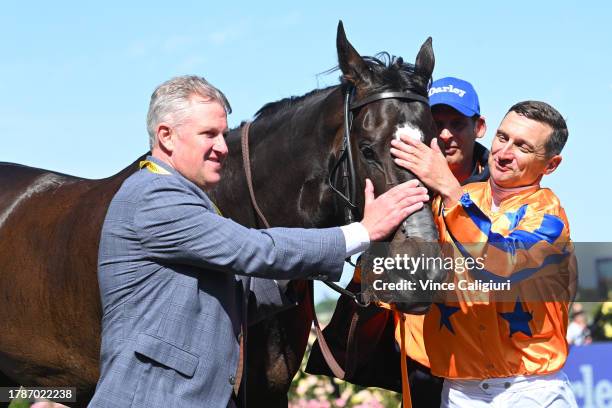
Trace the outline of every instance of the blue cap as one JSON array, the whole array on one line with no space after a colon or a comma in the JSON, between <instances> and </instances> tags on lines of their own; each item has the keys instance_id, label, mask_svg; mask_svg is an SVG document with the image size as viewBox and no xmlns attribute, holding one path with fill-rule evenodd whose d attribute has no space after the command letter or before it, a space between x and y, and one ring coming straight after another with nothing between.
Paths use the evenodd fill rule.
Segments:
<instances>
[{"instance_id":1,"label":"blue cap","mask_svg":"<svg viewBox=\"0 0 612 408\"><path fill-rule=\"evenodd\" d=\"M429 103L431 107L441 104L447 105L455 109L464 115L470 117L476 115L480 115L480 109L478 96L474 88L469 82L453 77L446 77L433 82L429 90Z\"/></svg>"}]
</instances>

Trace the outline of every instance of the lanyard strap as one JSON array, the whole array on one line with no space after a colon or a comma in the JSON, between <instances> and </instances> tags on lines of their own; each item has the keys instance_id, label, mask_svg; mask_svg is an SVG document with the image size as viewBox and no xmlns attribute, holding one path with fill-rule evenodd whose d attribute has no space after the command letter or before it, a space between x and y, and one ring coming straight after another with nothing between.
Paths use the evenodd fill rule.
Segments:
<instances>
[{"instance_id":1,"label":"lanyard strap","mask_svg":"<svg viewBox=\"0 0 612 408\"><path fill-rule=\"evenodd\" d=\"M145 169L155 174L170 175L171 173L167 170L155 163L149 160L144 160L139 162L139 169ZM220 210L216 205L216 204L211 201L213 207L216 214L223 216Z\"/></svg>"},{"instance_id":2,"label":"lanyard strap","mask_svg":"<svg viewBox=\"0 0 612 408\"><path fill-rule=\"evenodd\" d=\"M151 172L157 174L167 175L171 174L171 173L162 167L155 163L149 160L144 160L139 162L139 168L142 169L146 169Z\"/></svg>"}]
</instances>

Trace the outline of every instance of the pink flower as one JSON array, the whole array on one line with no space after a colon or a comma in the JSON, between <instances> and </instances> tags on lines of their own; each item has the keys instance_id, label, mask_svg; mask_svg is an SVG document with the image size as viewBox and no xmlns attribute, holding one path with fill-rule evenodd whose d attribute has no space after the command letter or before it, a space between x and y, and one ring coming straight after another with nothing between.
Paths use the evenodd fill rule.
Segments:
<instances>
[{"instance_id":1,"label":"pink flower","mask_svg":"<svg viewBox=\"0 0 612 408\"><path fill-rule=\"evenodd\" d=\"M336 407L341 408L345 407L347 403L347 402L346 398L338 398L340 399L336 399L334 403Z\"/></svg>"}]
</instances>

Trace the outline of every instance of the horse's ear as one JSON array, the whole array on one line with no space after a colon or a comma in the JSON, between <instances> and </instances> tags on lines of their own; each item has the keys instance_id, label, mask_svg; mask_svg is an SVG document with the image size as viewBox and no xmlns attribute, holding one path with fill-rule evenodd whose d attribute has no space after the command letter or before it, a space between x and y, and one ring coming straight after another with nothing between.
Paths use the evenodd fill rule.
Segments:
<instances>
[{"instance_id":1,"label":"horse's ear","mask_svg":"<svg viewBox=\"0 0 612 408\"><path fill-rule=\"evenodd\" d=\"M416 70L417 70L423 74L428 78L430 78L433 72L435 63L435 59L432 46L432 38L428 37L421 47L419 52L417 55L415 63Z\"/></svg>"},{"instance_id":2,"label":"horse's ear","mask_svg":"<svg viewBox=\"0 0 612 408\"><path fill-rule=\"evenodd\" d=\"M359 83L369 83L371 74L367 64L350 43L346 37L342 21L339 21L337 32L337 49L339 65L345 79L356 85Z\"/></svg>"}]
</instances>

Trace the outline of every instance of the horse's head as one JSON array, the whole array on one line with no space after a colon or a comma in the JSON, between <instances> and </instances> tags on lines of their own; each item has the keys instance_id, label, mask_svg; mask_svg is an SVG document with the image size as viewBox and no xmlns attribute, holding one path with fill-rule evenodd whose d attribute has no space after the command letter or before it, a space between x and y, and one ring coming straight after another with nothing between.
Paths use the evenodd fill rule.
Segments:
<instances>
[{"instance_id":1,"label":"horse's head","mask_svg":"<svg viewBox=\"0 0 612 408\"><path fill-rule=\"evenodd\" d=\"M428 86L434 66L434 57L430 37L425 42L417 55L415 65L404 63L402 59L383 55L388 61L384 62L376 58L360 56L347 39L341 21L338 26L337 45L339 65L343 75L342 82L348 105L344 110L348 113L346 130L349 134L350 152L354 170L356 183L352 190L357 206L363 209L363 194L356 194L363 191L363 182L367 176L373 181L376 193L379 194L400 183L416 177L394 163L390 151L390 143L400 129L406 128L428 145L436 135L434 124L427 98ZM438 256L438 233L432 217L431 207L428 205L407 219L392 239L386 256L393 257L406 254L410 256ZM425 312L430 303L428 295L398 292L393 294L402 310L417 313ZM427 279L438 281L443 278L443 272L435 267L431 269L422 269L413 275L403 273L390 279L422 280ZM351 164L347 162L347 168L351 169ZM368 265L366 255L365 270Z\"/></svg>"}]
</instances>

